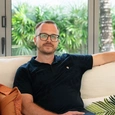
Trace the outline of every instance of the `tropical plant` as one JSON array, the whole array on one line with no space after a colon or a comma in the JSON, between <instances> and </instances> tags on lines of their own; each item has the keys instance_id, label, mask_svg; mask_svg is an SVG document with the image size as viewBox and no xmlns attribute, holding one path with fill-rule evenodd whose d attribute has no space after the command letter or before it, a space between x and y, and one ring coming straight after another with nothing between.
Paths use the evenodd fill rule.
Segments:
<instances>
[{"instance_id":1,"label":"tropical plant","mask_svg":"<svg viewBox=\"0 0 115 115\"><path fill-rule=\"evenodd\" d=\"M75 6L74 7L72 6L70 13L70 17L68 21L69 21L69 25L67 25L67 33L68 33L67 35L68 39L70 42L71 43L70 46L69 52L71 52L76 53L76 52L81 54L83 53L87 53L87 46L88 30L88 21L87 6L83 4L84 5L79 7ZM67 43L69 41L66 41L66 45ZM69 38L70 36L70 40Z\"/></svg>"},{"instance_id":2,"label":"tropical plant","mask_svg":"<svg viewBox=\"0 0 115 115\"><path fill-rule=\"evenodd\" d=\"M111 9L112 21L113 34L113 40L115 46L115 7L114 5Z\"/></svg>"},{"instance_id":3,"label":"tropical plant","mask_svg":"<svg viewBox=\"0 0 115 115\"><path fill-rule=\"evenodd\" d=\"M19 4L13 11L12 22L12 33L13 47L15 46L19 48L15 51L17 51L17 53L25 54L26 51L28 51L28 53L34 48L32 42L32 41L34 34L34 28L37 23L44 20L54 20L57 24L60 30L60 39L61 41L57 50L59 51L57 52L62 52L77 53L75 52L83 53L87 51L86 44L87 46L87 11L86 6L78 8L75 6L71 6L68 10L63 7L59 6L51 7L37 6L33 8L26 3L23 4Z\"/></svg>"},{"instance_id":4,"label":"tropical plant","mask_svg":"<svg viewBox=\"0 0 115 115\"><path fill-rule=\"evenodd\" d=\"M19 55L30 54L31 51L34 47L33 41L32 40L34 36L34 28L36 24L35 24L34 20L35 20L33 15L32 17L32 13L29 6L25 3L21 4L18 5L18 6L13 9L12 22L12 43L15 54L16 55L21 54Z\"/></svg>"},{"instance_id":5,"label":"tropical plant","mask_svg":"<svg viewBox=\"0 0 115 115\"><path fill-rule=\"evenodd\" d=\"M115 95L111 96L109 98L105 98L104 101L93 102L92 104L86 107L87 110L92 112L96 114L97 115L115 115Z\"/></svg>"},{"instance_id":6,"label":"tropical plant","mask_svg":"<svg viewBox=\"0 0 115 115\"><path fill-rule=\"evenodd\" d=\"M33 50L35 50L35 46L33 42L34 32L35 25L39 22L45 20L52 20L56 22L60 30L60 41L61 41L58 47L57 51L62 53L65 52L74 53L87 54L87 49L88 29L88 21L87 6L83 4L82 6L77 7L76 5L72 6L70 4L69 8L67 8L60 6L54 6L56 7L50 6L39 6L33 7L29 5L26 3L21 3L23 4L18 4L18 6L14 7L12 12L12 39L13 51L13 55L22 55L33 54ZM100 50L104 48L101 48L102 47L106 47L107 49L108 44L111 45L113 45L113 39L115 42L115 14L113 11L112 16L112 21L113 21L112 25L113 29L113 33L114 39L111 38L111 36L104 36L107 35L106 31L103 35L101 32L106 30L103 28L100 29L100 35L102 35L100 39L101 40L100 44ZM100 7L102 8L101 11L105 10L106 12L106 9L103 9L103 5ZM100 27L104 25L102 23L100 20ZM108 42L103 42L107 40L105 39L108 39ZM106 18L103 19L103 16L102 17L102 21ZM109 29L109 27L107 24L107 28ZM100 15L106 15L102 13L102 14Z\"/></svg>"}]
</instances>

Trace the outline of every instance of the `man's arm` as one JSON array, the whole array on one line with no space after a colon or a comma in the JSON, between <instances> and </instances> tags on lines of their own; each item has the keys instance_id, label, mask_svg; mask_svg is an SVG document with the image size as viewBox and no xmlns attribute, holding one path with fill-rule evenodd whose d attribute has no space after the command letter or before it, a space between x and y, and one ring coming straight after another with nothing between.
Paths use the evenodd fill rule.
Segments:
<instances>
[{"instance_id":1,"label":"man's arm","mask_svg":"<svg viewBox=\"0 0 115 115\"><path fill-rule=\"evenodd\" d=\"M46 110L40 107L34 103L33 102L33 98L31 94L22 94L22 113L25 115L83 115L84 113L85 112L71 111L67 112L63 114L57 114Z\"/></svg>"},{"instance_id":2,"label":"man's arm","mask_svg":"<svg viewBox=\"0 0 115 115\"><path fill-rule=\"evenodd\" d=\"M115 52L106 52L102 53L95 54L91 55L93 56L93 66L97 66L105 64L111 62L115 61Z\"/></svg>"},{"instance_id":3,"label":"man's arm","mask_svg":"<svg viewBox=\"0 0 115 115\"><path fill-rule=\"evenodd\" d=\"M57 115L57 114L47 111L44 109L40 107L34 103L33 104L33 99L32 95L28 94L22 94L22 113L25 115Z\"/></svg>"}]
</instances>

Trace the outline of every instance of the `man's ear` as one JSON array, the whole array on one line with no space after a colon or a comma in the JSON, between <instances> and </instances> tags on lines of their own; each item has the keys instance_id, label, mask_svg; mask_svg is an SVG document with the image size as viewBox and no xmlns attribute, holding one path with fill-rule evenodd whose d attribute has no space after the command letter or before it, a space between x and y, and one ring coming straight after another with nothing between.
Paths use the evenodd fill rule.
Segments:
<instances>
[{"instance_id":1,"label":"man's ear","mask_svg":"<svg viewBox=\"0 0 115 115\"><path fill-rule=\"evenodd\" d=\"M33 41L36 46L36 37L35 38L34 36Z\"/></svg>"}]
</instances>

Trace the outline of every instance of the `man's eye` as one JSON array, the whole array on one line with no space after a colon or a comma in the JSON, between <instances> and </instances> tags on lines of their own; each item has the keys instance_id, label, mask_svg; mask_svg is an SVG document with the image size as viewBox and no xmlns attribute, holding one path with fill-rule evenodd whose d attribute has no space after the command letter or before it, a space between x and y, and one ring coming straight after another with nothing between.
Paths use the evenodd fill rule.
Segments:
<instances>
[{"instance_id":1,"label":"man's eye","mask_svg":"<svg viewBox=\"0 0 115 115\"><path fill-rule=\"evenodd\" d=\"M41 36L42 38L46 38L48 36L45 34L41 34Z\"/></svg>"},{"instance_id":2,"label":"man's eye","mask_svg":"<svg viewBox=\"0 0 115 115\"><path fill-rule=\"evenodd\" d=\"M51 38L55 38L53 39L58 38L54 35L52 35Z\"/></svg>"}]
</instances>

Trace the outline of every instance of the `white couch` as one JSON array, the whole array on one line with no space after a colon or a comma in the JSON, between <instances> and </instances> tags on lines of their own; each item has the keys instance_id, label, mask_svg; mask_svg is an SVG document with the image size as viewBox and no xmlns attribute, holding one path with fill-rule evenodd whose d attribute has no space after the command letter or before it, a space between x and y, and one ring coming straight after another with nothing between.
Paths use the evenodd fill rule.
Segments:
<instances>
[{"instance_id":1,"label":"white couch","mask_svg":"<svg viewBox=\"0 0 115 115\"><path fill-rule=\"evenodd\" d=\"M93 67L93 69L86 71L83 76L82 80L81 91L81 95L83 99L85 106L89 105L90 104L94 101L103 100L103 98L107 97L111 95L115 95L115 62L113 62L101 66ZM9 57L0 57L0 83L5 85L9 87L12 87L13 82L15 73L18 67L26 62L31 59L31 56L14 56Z\"/></svg>"}]
</instances>

